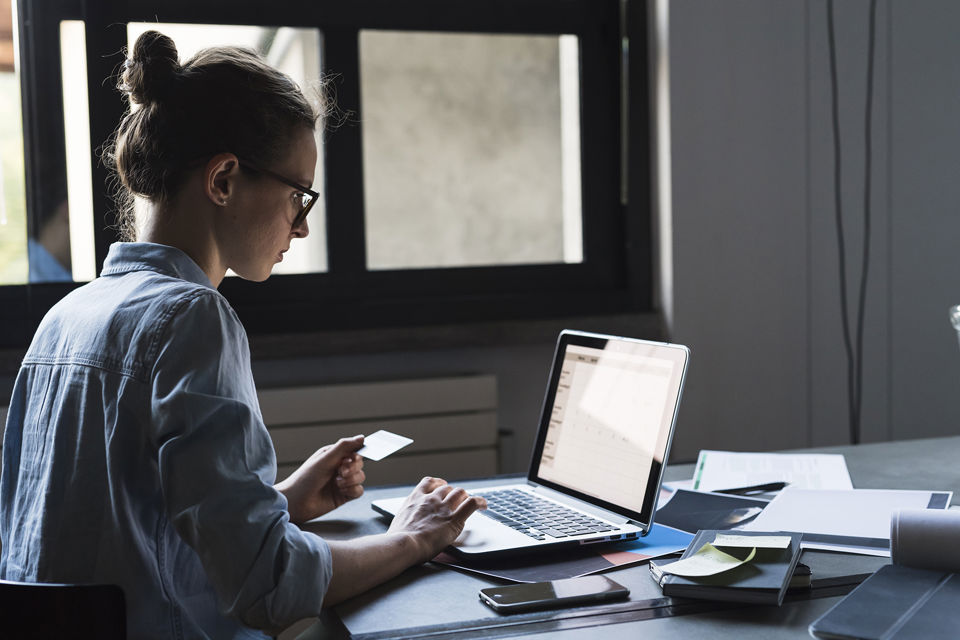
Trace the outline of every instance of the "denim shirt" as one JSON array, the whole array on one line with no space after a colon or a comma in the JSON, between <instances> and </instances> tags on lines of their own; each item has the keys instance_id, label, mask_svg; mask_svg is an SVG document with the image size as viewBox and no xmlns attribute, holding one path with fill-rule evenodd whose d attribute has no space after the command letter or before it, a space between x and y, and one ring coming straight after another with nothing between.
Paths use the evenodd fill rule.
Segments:
<instances>
[{"instance_id":1,"label":"denim shirt","mask_svg":"<svg viewBox=\"0 0 960 640\"><path fill-rule=\"evenodd\" d=\"M65 296L44 318L23 361L8 409L0 484L0 578L23 581L120 584L126 596L128 633L133 638L264 638L257 629L275 630L318 613L333 570L329 547L321 539L290 524L286 499L274 489L277 459L258 407L245 332L232 309L195 262L177 248L147 243L117 243L110 248L101 277Z\"/></svg>"}]
</instances>

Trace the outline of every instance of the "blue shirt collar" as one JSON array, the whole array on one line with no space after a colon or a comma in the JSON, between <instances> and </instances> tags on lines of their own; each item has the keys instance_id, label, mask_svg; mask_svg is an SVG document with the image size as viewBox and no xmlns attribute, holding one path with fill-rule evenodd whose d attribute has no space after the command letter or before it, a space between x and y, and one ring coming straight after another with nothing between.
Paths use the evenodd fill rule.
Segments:
<instances>
[{"instance_id":1,"label":"blue shirt collar","mask_svg":"<svg viewBox=\"0 0 960 640\"><path fill-rule=\"evenodd\" d=\"M192 282L209 288L215 289L205 273L194 260L181 250L168 245L140 242L118 242L111 244L100 276L122 275L129 272L149 270Z\"/></svg>"}]
</instances>

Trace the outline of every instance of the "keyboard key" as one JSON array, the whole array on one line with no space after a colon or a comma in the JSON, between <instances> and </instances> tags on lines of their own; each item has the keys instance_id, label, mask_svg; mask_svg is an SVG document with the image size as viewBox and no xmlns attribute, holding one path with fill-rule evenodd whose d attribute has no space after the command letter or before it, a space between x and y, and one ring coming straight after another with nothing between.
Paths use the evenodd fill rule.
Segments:
<instances>
[{"instance_id":1,"label":"keyboard key","mask_svg":"<svg viewBox=\"0 0 960 640\"><path fill-rule=\"evenodd\" d=\"M555 503L517 490L502 490L483 495L488 500L488 509L482 513L524 534L539 540L544 540L544 533L556 538L567 537L588 533L610 531L614 529L611 525Z\"/></svg>"}]
</instances>

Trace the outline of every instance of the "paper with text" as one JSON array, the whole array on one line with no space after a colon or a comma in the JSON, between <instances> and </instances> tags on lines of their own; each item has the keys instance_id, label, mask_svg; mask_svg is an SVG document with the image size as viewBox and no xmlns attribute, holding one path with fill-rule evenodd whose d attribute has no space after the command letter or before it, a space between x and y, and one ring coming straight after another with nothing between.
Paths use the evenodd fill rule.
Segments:
<instances>
[{"instance_id":1,"label":"paper with text","mask_svg":"<svg viewBox=\"0 0 960 640\"><path fill-rule=\"evenodd\" d=\"M763 453L702 450L699 455L694 477L693 489L701 491L723 490L780 481L787 482L791 487L810 489L852 489L853 485L843 455L837 454L793 454Z\"/></svg>"}]
</instances>

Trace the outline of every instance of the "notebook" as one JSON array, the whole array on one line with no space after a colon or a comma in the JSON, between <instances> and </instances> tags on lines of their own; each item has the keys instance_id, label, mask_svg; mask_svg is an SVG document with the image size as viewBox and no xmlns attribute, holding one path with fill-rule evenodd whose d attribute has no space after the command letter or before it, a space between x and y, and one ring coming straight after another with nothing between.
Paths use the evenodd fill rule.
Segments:
<instances>
[{"instance_id":1,"label":"notebook","mask_svg":"<svg viewBox=\"0 0 960 640\"><path fill-rule=\"evenodd\" d=\"M539 428L526 481L520 483L469 489L471 494L487 497L490 509L472 515L450 551L461 556L476 557L516 554L603 542L637 539L651 528L663 471L670 448L690 352L686 346L568 330L560 332L542 408ZM404 498L373 501L373 508L384 515L395 516Z\"/></svg>"},{"instance_id":2,"label":"notebook","mask_svg":"<svg viewBox=\"0 0 960 640\"><path fill-rule=\"evenodd\" d=\"M771 535L790 537L790 544L785 548L755 548L750 561L722 573L701 577L685 577L664 572L663 568L669 566L673 561L651 561L650 570L666 596L780 605L795 573L801 551L802 534L793 532L752 532L736 531L737 537L763 537ZM701 530L688 546L681 559L692 557L707 543L713 543L722 530ZM721 549L743 560L748 548L731 549L725 547Z\"/></svg>"}]
</instances>

